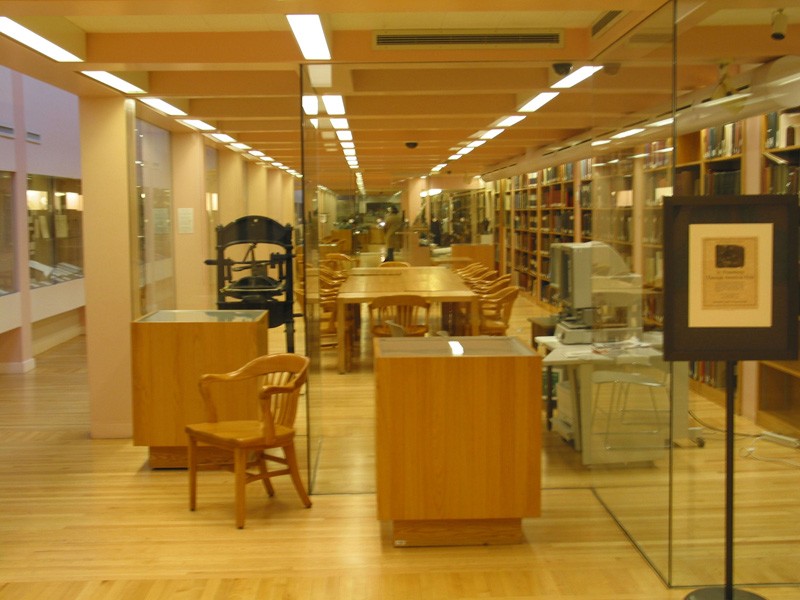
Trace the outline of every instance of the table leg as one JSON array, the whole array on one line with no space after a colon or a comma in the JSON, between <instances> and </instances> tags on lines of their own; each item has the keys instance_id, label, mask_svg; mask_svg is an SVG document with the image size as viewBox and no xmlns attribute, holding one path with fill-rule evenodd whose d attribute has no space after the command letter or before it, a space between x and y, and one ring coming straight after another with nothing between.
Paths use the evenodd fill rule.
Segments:
<instances>
[{"instance_id":1,"label":"table leg","mask_svg":"<svg viewBox=\"0 0 800 600\"><path fill-rule=\"evenodd\" d=\"M346 354L348 345L346 342L345 336L348 334L346 326L346 310L347 306L342 299L337 298L337 320L336 327L338 362L338 373L345 373L347 370L347 358Z\"/></svg>"},{"instance_id":2,"label":"table leg","mask_svg":"<svg viewBox=\"0 0 800 600\"><path fill-rule=\"evenodd\" d=\"M470 313L471 335L477 336L480 332L480 324L479 313L480 307L478 298L474 298L470 303Z\"/></svg>"}]
</instances>

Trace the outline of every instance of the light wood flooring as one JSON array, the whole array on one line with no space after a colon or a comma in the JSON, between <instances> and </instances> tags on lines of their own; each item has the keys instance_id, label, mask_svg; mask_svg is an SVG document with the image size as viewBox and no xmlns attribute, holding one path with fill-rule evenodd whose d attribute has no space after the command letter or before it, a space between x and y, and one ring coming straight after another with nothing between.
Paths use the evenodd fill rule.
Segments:
<instances>
[{"instance_id":1,"label":"light wood flooring","mask_svg":"<svg viewBox=\"0 0 800 600\"><path fill-rule=\"evenodd\" d=\"M369 345L363 343L352 374L336 374L334 352L324 351L309 414L314 478L313 508L303 509L288 482L276 480L277 497L267 501L261 488L250 486L246 529L238 530L233 525L232 476L225 472L201 472L198 511L188 511L186 473L181 470L149 470L145 450L126 440L90 440L84 339L77 338L37 357L37 369L24 375L0 375L0 599L231 599L476 600L483 597L522 600L676 600L684 597L701 578L721 573L720 498L722 436L706 428L706 448L689 447L673 453L675 494L669 495L668 463L596 470L581 467L578 453L552 433L544 435L542 517L524 521L527 543L514 546L450 548L393 548L375 514L371 411L373 381ZM736 469L742 480L745 535L737 555L737 574L787 582L797 578L800 537L797 532L800 480L797 452L762 444L753 451L777 463L742 459ZM666 565L666 510L671 501L679 516L674 522L681 559ZM529 340L527 317L539 310L524 298L517 303L510 333ZM799 586L742 586L772 600L800 599ZM719 408L695 397L692 411L713 428L723 421ZM659 573L679 570L688 587L668 589ZM283 333L271 331L271 349L279 351ZM757 444L743 436L741 446L745 451Z\"/></svg>"}]
</instances>

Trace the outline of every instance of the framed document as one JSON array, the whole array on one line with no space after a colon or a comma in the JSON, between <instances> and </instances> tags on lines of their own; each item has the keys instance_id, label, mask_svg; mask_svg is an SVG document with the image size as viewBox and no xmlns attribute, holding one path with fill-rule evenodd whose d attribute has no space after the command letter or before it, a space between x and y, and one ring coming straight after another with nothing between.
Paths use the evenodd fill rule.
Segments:
<instances>
[{"instance_id":1,"label":"framed document","mask_svg":"<svg viewBox=\"0 0 800 600\"><path fill-rule=\"evenodd\" d=\"M798 198L794 196L763 196L689 197L666 197L664 205L665 278L664 283L664 355L669 360L759 360L795 358L797 353L798 267Z\"/></svg>"}]
</instances>

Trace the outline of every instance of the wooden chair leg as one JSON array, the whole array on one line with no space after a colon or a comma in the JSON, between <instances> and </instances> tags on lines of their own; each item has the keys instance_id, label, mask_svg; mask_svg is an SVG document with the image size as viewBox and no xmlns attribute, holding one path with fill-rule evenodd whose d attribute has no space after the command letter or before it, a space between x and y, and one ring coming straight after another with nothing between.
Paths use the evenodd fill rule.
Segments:
<instances>
[{"instance_id":1,"label":"wooden chair leg","mask_svg":"<svg viewBox=\"0 0 800 600\"><path fill-rule=\"evenodd\" d=\"M189 507L191 511L196 511L196 506L197 471L197 442L195 438L189 435L188 440L187 454L189 477Z\"/></svg>"},{"instance_id":2,"label":"wooden chair leg","mask_svg":"<svg viewBox=\"0 0 800 600\"><path fill-rule=\"evenodd\" d=\"M274 497L275 492L268 475L268 471L266 462L263 451L258 453L257 462L259 470L262 477L262 482L267 493L269 497Z\"/></svg>"},{"instance_id":3,"label":"wooden chair leg","mask_svg":"<svg viewBox=\"0 0 800 600\"><path fill-rule=\"evenodd\" d=\"M246 501L245 490L246 478L247 456L247 450L238 447L234 452L235 497L235 519L237 528L244 528Z\"/></svg>"},{"instance_id":4,"label":"wooden chair leg","mask_svg":"<svg viewBox=\"0 0 800 600\"><path fill-rule=\"evenodd\" d=\"M294 445L292 443L284 447L285 456L288 469L295 488L303 504L306 508L310 507L312 503L306 492L301 478L300 477Z\"/></svg>"}]
</instances>

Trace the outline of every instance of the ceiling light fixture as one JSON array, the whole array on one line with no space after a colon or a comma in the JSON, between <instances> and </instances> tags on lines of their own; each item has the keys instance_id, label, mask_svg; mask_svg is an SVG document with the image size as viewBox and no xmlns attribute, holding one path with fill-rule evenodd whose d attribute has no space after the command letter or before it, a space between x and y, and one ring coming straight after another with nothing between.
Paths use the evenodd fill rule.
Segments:
<instances>
[{"instance_id":1,"label":"ceiling light fixture","mask_svg":"<svg viewBox=\"0 0 800 600\"><path fill-rule=\"evenodd\" d=\"M28 47L58 62L83 62L83 60L70 52L53 43L23 26L6 17L0 17L0 33L1 33Z\"/></svg>"},{"instance_id":2,"label":"ceiling light fixture","mask_svg":"<svg viewBox=\"0 0 800 600\"><path fill-rule=\"evenodd\" d=\"M296 40L305 59L310 60L331 60L331 54L325 36L320 17L315 14L293 14L286 16Z\"/></svg>"},{"instance_id":3,"label":"ceiling light fixture","mask_svg":"<svg viewBox=\"0 0 800 600\"><path fill-rule=\"evenodd\" d=\"M611 136L612 139L621 139L633 136L645 130L642 128L631 128L633 129L626 130Z\"/></svg>"},{"instance_id":4,"label":"ceiling light fixture","mask_svg":"<svg viewBox=\"0 0 800 600\"><path fill-rule=\"evenodd\" d=\"M487 140L476 140L471 142L467 145L471 148L476 148L481 146L485 144Z\"/></svg>"},{"instance_id":5,"label":"ceiling light fixture","mask_svg":"<svg viewBox=\"0 0 800 600\"><path fill-rule=\"evenodd\" d=\"M250 150L251 148L252 147L244 143L239 142L235 142L229 145L231 146L231 147L238 150Z\"/></svg>"},{"instance_id":6,"label":"ceiling light fixture","mask_svg":"<svg viewBox=\"0 0 800 600\"><path fill-rule=\"evenodd\" d=\"M499 127L510 127L518 123L527 117L524 115L515 115L506 117L500 121L497 125Z\"/></svg>"},{"instance_id":7,"label":"ceiling light fixture","mask_svg":"<svg viewBox=\"0 0 800 600\"><path fill-rule=\"evenodd\" d=\"M348 130L338 130L335 132L337 137L340 141L353 141L353 136L352 131Z\"/></svg>"},{"instance_id":8,"label":"ceiling light fixture","mask_svg":"<svg viewBox=\"0 0 800 600\"><path fill-rule=\"evenodd\" d=\"M223 143L234 143L236 142L235 138L227 134L221 133L216 133L209 136L216 140Z\"/></svg>"},{"instance_id":9,"label":"ceiling light fixture","mask_svg":"<svg viewBox=\"0 0 800 600\"><path fill-rule=\"evenodd\" d=\"M106 71L81 71L81 73L120 92L128 94L138 94L145 93L145 90Z\"/></svg>"},{"instance_id":10,"label":"ceiling light fixture","mask_svg":"<svg viewBox=\"0 0 800 600\"><path fill-rule=\"evenodd\" d=\"M180 119L177 121L189 127L202 131L215 131L216 127L205 122L201 120L191 119Z\"/></svg>"},{"instance_id":11,"label":"ceiling light fixture","mask_svg":"<svg viewBox=\"0 0 800 600\"><path fill-rule=\"evenodd\" d=\"M340 129L344 130L346 129L350 129L348 121L346 118L331 118L330 120L331 126L335 129L339 130Z\"/></svg>"},{"instance_id":12,"label":"ceiling light fixture","mask_svg":"<svg viewBox=\"0 0 800 600\"><path fill-rule=\"evenodd\" d=\"M344 115L345 111L343 99L342 95L322 95L322 101L328 115Z\"/></svg>"},{"instance_id":13,"label":"ceiling light fixture","mask_svg":"<svg viewBox=\"0 0 800 600\"><path fill-rule=\"evenodd\" d=\"M141 102L162 113L171 116L185 116L188 114L181 109L180 109L159 98L140 98Z\"/></svg>"},{"instance_id":14,"label":"ceiling light fixture","mask_svg":"<svg viewBox=\"0 0 800 600\"><path fill-rule=\"evenodd\" d=\"M583 66L567 75L550 87L553 89L563 89L570 88L583 81L602 69L602 66Z\"/></svg>"},{"instance_id":15,"label":"ceiling light fixture","mask_svg":"<svg viewBox=\"0 0 800 600\"><path fill-rule=\"evenodd\" d=\"M519 112L534 112L555 98L560 93L556 92L542 92L521 107L519 108Z\"/></svg>"},{"instance_id":16,"label":"ceiling light fixture","mask_svg":"<svg viewBox=\"0 0 800 600\"><path fill-rule=\"evenodd\" d=\"M482 134L480 138L484 140L488 140L493 139L502 133L506 129L500 128L495 128L487 131Z\"/></svg>"},{"instance_id":17,"label":"ceiling light fixture","mask_svg":"<svg viewBox=\"0 0 800 600\"><path fill-rule=\"evenodd\" d=\"M319 114L319 98L315 95L304 95L302 99L302 104L303 110L305 114L310 116L314 116Z\"/></svg>"}]
</instances>

